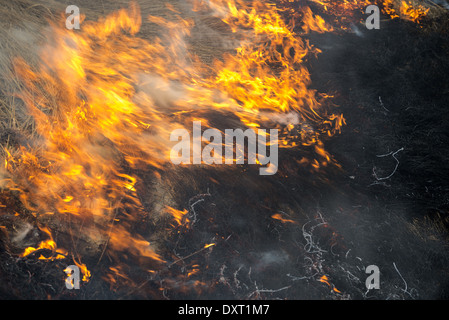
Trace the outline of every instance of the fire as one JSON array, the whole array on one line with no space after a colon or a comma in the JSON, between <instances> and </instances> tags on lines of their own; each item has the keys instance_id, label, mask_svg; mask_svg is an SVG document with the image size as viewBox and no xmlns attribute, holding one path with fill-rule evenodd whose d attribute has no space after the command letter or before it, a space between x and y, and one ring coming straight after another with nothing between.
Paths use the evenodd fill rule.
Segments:
<instances>
[{"instance_id":1,"label":"fire","mask_svg":"<svg viewBox=\"0 0 449 320\"><path fill-rule=\"evenodd\" d=\"M314 147L317 159L303 159L298 165L309 165L313 171L334 161L325 149L322 139L340 132L345 123L343 115L331 112L322 102L328 97L324 93L319 100L317 91L310 89L311 77L304 63L308 58L318 55L321 51L293 31L294 23L284 21L281 10L271 3L215 0L197 2L194 10L209 10L232 30L238 43L234 53L228 53L209 66L189 51L186 40L194 21L177 18L172 22L159 17L147 17L149 21L165 30L166 37L149 40L139 37L138 33L143 22L138 6L134 4L97 21L85 21L80 31L70 31L57 24L52 24L49 39L41 51L41 64L33 67L20 57L15 58L14 67L23 84L23 90L18 95L24 102L30 115L34 118L39 148L22 147L17 150L7 150L4 165L7 175L4 186L16 191L26 210L39 221L54 219L62 226L68 220L81 227L76 235L103 249L112 260L123 252L164 264L164 260L145 237L132 231L134 226L145 213L138 192L139 172L153 172L156 177L169 168L170 145L167 141L172 130L190 126L197 119L205 126L210 125L204 112L213 111L224 116L232 114L246 127L261 127L267 124L276 125L283 132L281 148ZM302 31L330 32L333 28L308 8L303 9ZM42 228L51 237L36 248L27 248L22 257L44 247L66 257L68 252L59 251L48 228ZM167 206L166 210L179 225L188 221L186 213ZM82 262L75 262L88 280L90 272Z\"/></svg>"},{"instance_id":2,"label":"fire","mask_svg":"<svg viewBox=\"0 0 449 320\"><path fill-rule=\"evenodd\" d=\"M47 249L52 251L52 256L48 258L42 255L40 255L38 259L41 260L65 259L67 255L67 251L63 249L58 249L57 246L56 242L54 241L53 237L49 228L45 227L40 227L41 232L42 231L49 236L49 239L41 242L37 248L31 247L27 247L24 251L20 256L25 257L36 251L44 249Z\"/></svg>"},{"instance_id":3,"label":"fire","mask_svg":"<svg viewBox=\"0 0 449 320\"><path fill-rule=\"evenodd\" d=\"M217 245L214 243L209 243L211 244L206 244L204 247L204 249L208 249L207 248Z\"/></svg>"},{"instance_id":4,"label":"fire","mask_svg":"<svg viewBox=\"0 0 449 320\"><path fill-rule=\"evenodd\" d=\"M346 16L352 17L358 11L362 11L373 2L372 1L364 0L346 0L340 1L318 0L310 0L313 2L322 6L324 9L326 11L337 17Z\"/></svg>"},{"instance_id":5,"label":"fire","mask_svg":"<svg viewBox=\"0 0 449 320\"><path fill-rule=\"evenodd\" d=\"M303 28L304 32L309 33L307 32L314 31L320 33L330 32L334 31L333 27L331 26L327 23L325 21L322 17L318 15L314 15L309 7L306 7L302 10L304 11L304 15L303 19L304 23Z\"/></svg>"},{"instance_id":6,"label":"fire","mask_svg":"<svg viewBox=\"0 0 449 320\"><path fill-rule=\"evenodd\" d=\"M186 209L182 211L178 210L168 206L166 206L166 211L174 218L178 225L181 225L185 223L188 224L189 222L188 218L186 218L186 214L189 212Z\"/></svg>"},{"instance_id":7,"label":"fire","mask_svg":"<svg viewBox=\"0 0 449 320\"><path fill-rule=\"evenodd\" d=\"M333 289L331 290L337 293L341 293L342 292L338 290L335 286L331 285L330 281L329 283L329 278L325 275L323 275L318 281L326 284Z\"/></svg>"},{"instance_id":8,"label":"fire","mask_svg":"<svg viewBox=\"0 0 449 320\"><path fill-rule=\"evenodd\" d=\"M284 218L282 214L278 213L271 216L272 219L273 217L273 219L281 221L283 223L288 223L297 224L297 222L293 220Z\"/></svg>"},{"instance_id":9,"label":"fire","mask_svg":"<svg viewBox=\"0 0 449 320\"><path fill-rule=\"evenodd\" d=\"M430 9L424 7L420 4L414 4L410 1L406 0L400 1L401 2L390 0L383 0L383 10L392 18L400 18L412 21L418 23L421 19L427 15Z\"/></svg>"},{"instance_id":10,"label":"fire","mask_svg":"<svg viewBox=\"0 0 449 320\"><path fill-rule=\"evenodd\" d=\"M328 281L328 277L325 275L323 275L319 280L319 281L328 285L329 287L330 285L330 283Z\"/></svg>"},{"instance_id":11,"label":"fire","mask_svg":"<svg viewBox=\"0 0 449 320\"><path fill-rule=\"evenodd\" d=\"M200 265L194 265L193 264L192 269L191 271L187 273L187 277L191 277L191 276L196 274L200 271L199 266Z\"/></svg>"},{"instance_id":12,"label":"fire","mask_svg":"<svg viewBox=\"0 0 449 320\"><path fill-rule=\"evenodd\" d=\"M379 0L375 1L365 0L344 0L340 1L320 0L312 0L310 1L322 8L323 12L331 17L337 29L347 30L349 24L361 22L366 8L371 5L375 5L379 6L384 14L388 15L392 19L399 18L418 23L429 13L430 9L423 6L422 4L412 0Z\"/></svg>"},{"instance_id":13,"label":"fire","mask_svg":"<svg viewBox=\"0 0 449 320\"><path fill-rule=\"evenodd\" d=\"M73 259L74 262L77 267L78 265L78 267L83 275L82 281L87 282L89 281L91 276L91 272L88 270L86 265L80 262L79 262L75 259Z\"/></svg>"},{"instance_id":14,"label":"fire","mask_svg":"<svg viewBox=\"0 0 449 320\"><path fill-rule=\"evenodd\" d=\"M319 0L310 0L314 3L322 8L325 14L329 15L333 19L333 23L337 29L343 30L347 30L350 23L356 23L359 18L360 20L360 15L364 13L365 8L374 2L367 0L345 0L341 1Z\"/></svg>"}]
</instances>

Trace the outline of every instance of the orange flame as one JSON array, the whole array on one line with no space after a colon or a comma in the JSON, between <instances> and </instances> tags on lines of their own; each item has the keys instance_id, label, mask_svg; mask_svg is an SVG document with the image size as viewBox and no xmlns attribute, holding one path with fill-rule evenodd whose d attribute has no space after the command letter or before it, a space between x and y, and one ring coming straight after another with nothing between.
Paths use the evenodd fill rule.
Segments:
<instances>
[{"instance_id":1,"label":"orange flame","mask_svg":"<svg viewBox=\"0 0 449 320\"><path fill-rule=\"evenodd\" d=\"M330 284L329 279L326 275L323 275L318 281L326 284L330 287L331 287L333 291L337 293L341 293L341 291L340 291L334 286Z\"/></svg>"},{"instance_id":2,"label":"orange flame","mask_svg":"<svg viewBox=\"0 0 449 320\"><path fill-rule=\"evenodd\" d=\"M375 5L379 6L384 14L388 15L391 19L399 18L411 21L419 24L423 17L427 16L430 10L421 4L407 0L379 0L375 1L365 0L344 0L340 1L320 0L311 0L322 8L324 12L334 18L334 21L337 29L347 30L350 23L357 23L361 16L369 5Z\"/></svg>"},{"instance_id":3,"label":"orange flame","mask_svg":"<svg viewBox=\"0 0 449 320\"><path fill-rule=\"evenodd\" d=\"M314 15L309 7L304 7L306 8L303 8L304 15L303 20L304 24L303 27L304 32L309 33L307 32L314 31L320 33L330 32L334 31L334 28L326 22L325 21L322 17L318 15Z\"/></svg>"},{"instance_id":4,"label":"orange flame","mask_svg":"<svg viewBox=\"0 0 449 320\"><path fill-rule=\"evenodd\" d=\"M211 244L206 244L204 247L204 249L217 245L214 243L209 243Z\"/></svg>"},{"instance_id":5,"label":"orange flame","mask_svg":"<svg viewBox=\"0 0 449 320\"><path fill-rule=\"evenodd\" d=\"M278 213L271 216L272 219L273 217L273 219L281 221L283 223L288 223L297 224L297 222L293 220L289 219L285 219L282 214Z\"/></svg>"},{"instance_id":6,"label":"orange flame","mask_svg":"<svg viewBox=\"0 0 449 320\"><path fill-rule=\"evenodd\" d=\"M79 262L75 259L73 259L74 262L77 267L78 265L78 267L83 275L82 281L87 282L89 281L91 276L91 272L88 270L86 265L80 262Z\"/></svg>"},{"instance_id":7,"label":"orange flame","mask_svg":"<svg viewBox=\"0 0 449 320\"><path fill-rule=\"evenodd\" d=\"M182 225L185 222L187 225L189 222L190 221L186 218L186 214L188 213L188 210L184 209L183 211L178 210L168 206L166 206L166 211L174 218L178 225Z\"/></svg>"},{"instance_id":8,"label":"orange flame","mask_svg":"<svg viewBox=\"0 0 449 320\"><path fill-rule=\"evenodd\" d=\"M414 6L410 1L404 0L399 3L392 0L383 0L383 8L386 14L387 14L392 18L400 18L418 23L421 19L427 15L430 9L426 8L419 4Z\"/></svg>"},{"instance_id":9,"label":"orange flame","mask_svg":"<svg viewBox=\"0 0 449 320\"><path fill-rule=\"evenodd\" d=\"M40 227L40 230L47 234L49 236L49 240L41 241L37 248L33 247L27 247L24 251L20 256L25 257L36 251L43 249L47 249L52 251L53 253L51 257L47 258L42 255L37 259L44 260L65 259L67 255L67 251L63 249L58 249L55 241L54 240L50 230L48 227Z\"/></svg>"}]
</instances>

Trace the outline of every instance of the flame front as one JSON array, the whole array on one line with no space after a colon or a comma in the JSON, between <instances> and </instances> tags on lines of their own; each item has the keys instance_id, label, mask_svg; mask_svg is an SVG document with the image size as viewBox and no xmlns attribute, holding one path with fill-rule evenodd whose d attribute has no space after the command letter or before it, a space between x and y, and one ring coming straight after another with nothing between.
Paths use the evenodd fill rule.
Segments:
<instances>
[{"instance_id":1,"label":"flame front","mask_svg":"<svg viewBox=\"0 0 449 320\"><path fill-rule=\"evenodd\" d=\"M401 18L412 21L418 24L420 20L428 14L430 9L422 6L421 4L415 5L410 1L404 0L398 3L391 0L383 0L383 8L386 14L393 18Z\"/></svg>"},{"instance_id":2,"label":"flame front","mask_svg":"<svg viewBox=\"0 0 449 320\"><path fill-rule=\"evenodd\" d=\"M363 15L367 7L371 5L377 5L385 15L393 19L398 18L411 21L418 24L429 13L430 8L415 0L378 0L374 1L366 0L344 0L340 1L320 0L309 0L312 2L322 8L324 14L328 15L332 19L336 29L344 30L348 30L350 25L365 21ZM322 29L324 30L328 29L327 27ZM299 1L294 0L295 3Z\"/></svg>"}]
</instances>

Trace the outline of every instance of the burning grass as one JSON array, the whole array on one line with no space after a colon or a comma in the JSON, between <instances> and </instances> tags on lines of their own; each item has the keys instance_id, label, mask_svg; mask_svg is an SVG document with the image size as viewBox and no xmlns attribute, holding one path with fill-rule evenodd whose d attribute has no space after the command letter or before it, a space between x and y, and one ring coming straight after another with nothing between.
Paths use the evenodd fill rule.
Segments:
<instances>
[{"instance_id":1,"label":"burning grass","mask_svg":"<svg viewBox=\"0 0 449 320\"><path fill-rule=\"evenodd\" d=\"M404 212L387 208L392 199L407 193L423 195L421 178L411 174L407 185L407 170L421 169L425 177L434 176L445 200L441 202L431 193L439 212L447 212L446 183L434 172L445 172L444 122L434 119L442 115L446 79L440 63L448 47L429 47L429 39L442 40L446 26L437 22L444 13L439 7L421 2L383 1L384 14L389 14L388 31L396 30L395 42L405 34L411 42L402 48L410 53L399 65L402 52L393 42L389 47L376 46L389 37L387 32L377 40L371 35L360 38L345 27L347 23L359 24L357 13L361 4L313 2L319 10L292 10L295 0L277 8L262 2L226 1L200 1L192 8L160 5L161 15L144 16L137 5L107 14L105 8L89 11L79 33L45 23L60 10L20 1L13 3L24 17L6 33L0 54L3 83L1 121L4 159L1 201L1 253L7 263L1 265L0 277L15 276L0 290L6 297L29 297L35 293L5 292L32 278L38 298L133 298L235 297L240 299L273 298L417 298L419 280L408 281L404 292L399 285L414 274L408 254L425 258L425 247L441 262L447 259L441 252L446 240L441 228L443 218L432 224L426 217L420 227L400 215ZM273 124L282 129L282 162L278 176L262 180L253 169L244 165L233 168L209 167L174 167L167 162L167 146L162 138L174 128L186 127L199 118L210 127L224 128L234 125L250 128ZM429 64L429 77L438 76L440 88L429 94L408 85L398 91L397 78L418 79L417 70L408 68L409 63ZM356 148L373 141L364 160L372 162L376 155L390 153L405 146L396 166L390 167L387 158L375 172L386 181L373 186L372 165L367 172ZM382 263L391 282L382 293L364 291L363 266ZM60 284L68 264L81 266L85 277L82 293L66 291ZM430 153L422 149L422 133L437 132L439 145L436 162L422 161ZM336 49L325 52L318 46L326 36L334 37ZM372 66L356 57L370 47L370 62L378 68L371 80ZM341 59L346 53L337 42L347 40L353 59ZM433 115L416 103L420 101L433 102ZM204 46L204 41L220 35L220 45ZM400 240L383 235L383 230L402 233ZM440 124L433 132L416 130L436 122ZM428 281L437 282L445 267L436 266L437 275ZM32 41L41 49L25 51L24 46ZM410 54L421 50L428 54L428 60ZM436 292L420 287L419 292L430 296ZM391 122L394 132L379 129ZM156 8L144 1L142 11ZM382 213L380 218L369 214L370 209ZM416 204L415 196L407 198L410 205ZM430 266L423 260L419 272ZM157 30L165 30L166 37L159 37ZM30 32L39 26L45 33ZM373 248L381 248L381 259ZM333 15L347 20L330 20ZM357 228L367 228L367 233L360 233ZM416 114L423 122L416 126ZM415 86L427 85L416 80Z\"/></svg>"}]
</instances>

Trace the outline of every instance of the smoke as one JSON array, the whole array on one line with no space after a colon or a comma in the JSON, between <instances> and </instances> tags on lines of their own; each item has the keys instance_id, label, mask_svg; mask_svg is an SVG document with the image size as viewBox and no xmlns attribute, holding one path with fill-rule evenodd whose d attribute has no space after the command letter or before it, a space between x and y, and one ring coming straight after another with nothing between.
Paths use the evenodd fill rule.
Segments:
<instances>
[{"instance_id":1,"label":"smoke","mask_svg":"<svg viewBox=\"0 0 449 320\"><path fill-rule=\"evenodd\" d=\"M256 270L259 270L264 269L270 267L274 267L279 266L284 264L289 260L288 256L285 252L279 251L266 251L268 252L263 252L258 254L258 260L255 266Z\"/></svg>"},{"instance_id":2,"label":"smoke","mask_svg":"<svg viewBox=\"0 0 449 320\"><path fill-rule=\"evenodd\" d=\"M187 96L184 85L178 82L167 80L156 74L140 74L138 77L137 92L134 99L136 103L143 106L147 105L156 105L160 108L162 113L167 113L175 108L176 103Z\"/></svg>"},{"instance_id":3,"label":"smoke","mask_svg":"<svg viewBox=\"0 0 449 320\"><path fill-rule=\"evenodd\" d=\"M16 229L16 232L13 238L12 237L12 242L16 245L21 245L25 238L31 230L33 230L34 226L27 222L26 222L24 223Z\"/></svg>"},{"instance_id":4,"label":"smoke","mask_svg":"<svg viewBox=\"0 0 449 320\"><path fill-rule=\"evenodd\" d=\"M297 125L301 123L299 116L296 112L290 112L285 114L277 113L262 113L265 115L270 118L276 123L284 125Z\"/></svg>"},{"instance_id":5,"label":"smoke","mask_svg":"<svg viewBox=\"0 0 449 320\"><path fill-rule=\"evenodd\" d=\"M364 37L364 34L358 26L352 23L351 23L350 27L353 32L354 33L358 36L360 37Z\"/></svg>"}]
</instances>

